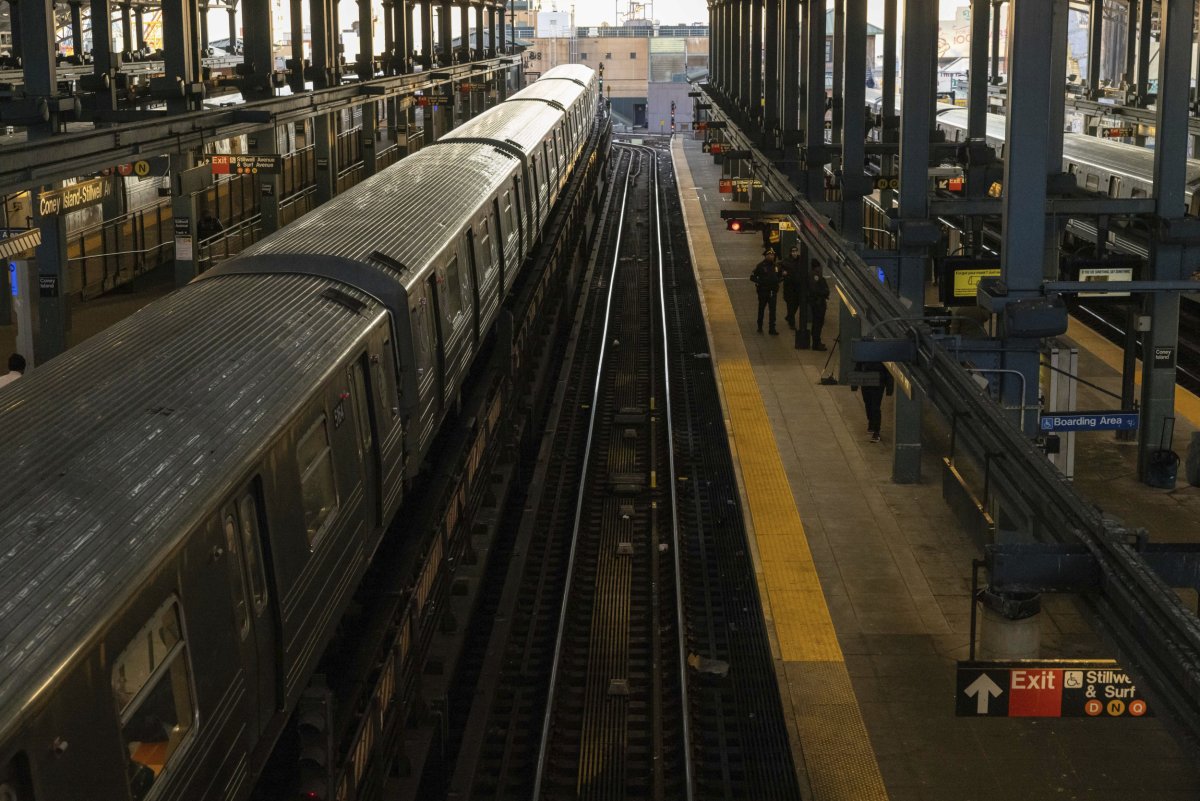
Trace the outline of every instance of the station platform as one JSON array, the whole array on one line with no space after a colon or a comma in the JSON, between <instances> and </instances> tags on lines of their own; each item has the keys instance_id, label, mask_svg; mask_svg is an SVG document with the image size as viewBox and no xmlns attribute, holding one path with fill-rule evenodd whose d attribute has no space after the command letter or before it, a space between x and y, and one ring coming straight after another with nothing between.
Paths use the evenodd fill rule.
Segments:
<instances>
[{"instance_id":1,"label":"station platform","mask_svg":"<svg viewBox=\"0 0 1200 801\"><path fill-rule=\"evenodd\" d=\"M755 333L755 288L747 278L763 251L760 235L729 233L719 211L735 207L718 190L719 168L695 140L675 137L672 151L733 454L741 485L745 516L801 784L813 801L937 801L1074 799L1092 801L1180 801L1200 796L1200 750L1177 743L1160 718L956 718L956 661L968 659L972 562L982 551L941 498L941 455L933 441L923 449L923 483L903 486L891 482L891 398L885 398L882 443L870 444L861 398L844 386L819 384L829 353L795 349L779 303L779 336ZM1181 479L1173 492L1150 489L1136 480L1136 447L1105 432L1077 437L1076 482L1083 493L1129 524L1147 526L1154 540L1200 539L1200 491ZM1069 596L1043 596L1041 658L1111 658ZM1119 352L1096 336L1075 328L1082 376L1105 388L1119 387ZM1188 401L1180 403L1174 445L1181 453L1198 423ZM832 345L838 331L834 296L822 339ZM929 439L937 440L936 422L927 415ZM1080 387L1081 409L1094 400Z\"/></svg>"}]
</instances>

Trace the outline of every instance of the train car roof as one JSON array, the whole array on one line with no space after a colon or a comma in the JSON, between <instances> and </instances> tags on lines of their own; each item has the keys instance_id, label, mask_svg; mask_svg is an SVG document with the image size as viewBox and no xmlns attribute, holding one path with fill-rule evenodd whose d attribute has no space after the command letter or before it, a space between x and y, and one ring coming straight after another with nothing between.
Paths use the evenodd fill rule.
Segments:
<instances>
[{"instance_id":1,"label":"train car roof","mask_svg":"<svg viewBox=\"0 0 1200 801\"><path fill-rule=\"evenodd\" d=\"M1076 133L1064 133L1063 152L1064 158L1076 164L1095 166L1111 174L1117 174L1130 180L1149 182L1153 173L1154 151L1148 148ZM990 141L1003 142L1006 136L1006 119L1003 115L989 114L987 120L987 136ZM939 114L939 120L965 130L967 126L967 111L956 108ZM1200 181L1200 160L1189 159L1187 163L1187 181L1189 188Z\"/></svg>"},{"instance_id":2,"label":"train car roof","mask_svg":"<svg viewBox=\"0 0 1200 801\"><path fill-rule=\"evenodd\" d=\"M460 139L484 139L501 142L506 141L516 146L527 155L531 154L560 123L564 113L551 105L538 102L505 102L446 134L438 143L445 143ZM583 89L573 84L563 84L574 87L582 93Z\"/></svg>"},{"instance_id":3,"label":"train car roof","mask_svg":"<svg viewBox=\"0 0 1200 801\"><path fill-rule=\"evenodd\" d=\"M0 614L0 727L15 726L38 692L143 584L150 572L212 511L214 499L233 491L258 458L260 448L271 441L343 353L384 313L367 295L313 276L231 276L196 282L152 304L0 390L0 439L5 445L0 475L0 585L6 588ZM334 286L367 304L361 314L322 294Z\"/></svg>"},{"instance_id":4,"label":"train car roof","mask_svg":"<svg viewBox=\"0 0 1200 801\"><path fill-rule=\"evenodd\" d=\"M481 205L511 178L520 161L496 148L482 148L476 143L448 143L444 141L413 154L350 189L243 251L242 255L227 264L233 270L241 261L263 254L293 254L339 256L374 266L369 258L376 251L408 268L402 281L410 287L450 241L471 221ZM396 274L377 268L394 280Z\"/></svg>"}]
</instances>

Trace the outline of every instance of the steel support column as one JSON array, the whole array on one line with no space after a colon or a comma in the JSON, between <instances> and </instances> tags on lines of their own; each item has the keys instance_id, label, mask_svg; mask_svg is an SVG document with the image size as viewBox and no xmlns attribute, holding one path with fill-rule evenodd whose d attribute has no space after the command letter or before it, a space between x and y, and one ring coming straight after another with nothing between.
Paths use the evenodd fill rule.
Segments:
<instances>
[{"instance_id":1,"label":"steel support column","mask_svg":"<svg viewBox=\"0 0 1200 801\"><path fill-rule=\"evenodd\" d=\"M247 98L259 99L273 96L272 77L274 70L274 38L272 4L271 0L241 0L244 35L244 62L248 71L247 80L243 90Z\"/></svg>"},{"instance_id":2,"label":"steel support column","mask_svg":"<svg viewBox=\"0 0 1200 801\"><path fill-rule=\"evenodd\" d=\"M774 144L777 140L779 120L780 90L789 83L781 76L779 68L779 50L784 27L781 22L780 0L765 0L764 49L764 88L762 124L763 141Z\"/></svg>"},{"instance_id":3,"label":"steel support column","mask_svg":"<svg viewBox=\"0 0 1200 801\"><path fill-rule=\"evenodd\" d=\"M40 364L64 351L69 323L67 300L68 263L66 222L63 214L42 215L36 192L31 192L31 198L34 214L33 224L40 229L41 242L36 249L38 287L29 293L37 298L38 320L34 338L34 362ZM23 57L24 87L26 94L33 98L50 98L57 93L55 30L56 24L53 3L26 3L20 23L20 49ZM27 133L29 140L51 139L57 127L57 114L53 112L47 122L30 126ZM11 5L10 20L16 16L16 5Z\"/></svg>"},{"instance_id":4,"label":"steel support column","mask_svg":"<svg viewBox=\"0 0 1200 801\"><path fill-rule=\"evenodd\" d=\"M1008 98L1005 147L1001 261L1002 275L1012 297L1033 297L1041 293L1046 253L1046 209L1047 175L1050 168L1046 130L1048 110L1052 102L1063 103L1063 96L1052 89L1063 81L1054 67L1055 33L1054 17L1041 0L1012 0L1009 10L1008 63ZM1007 331L1000 331L1008 346L1002 356L1001 367L1019 372L1025 379L1021 382L1007 380L1001 375L1001 402L1007 406L1028 408L1022 427L1029 436L1037 434L1037 404L1039 380L1038 341L1013 339Z\"/></svg>"},{"instance_id":5,"label":"steel support column","mask_svg":"<svg viewBox=\"0 0 1200 801\"><path fill-rule=\"evenodd\" d=\"M334 21L331 15L331 0L309 0L309 12L313 87L317 89L334 85L334 63L336 59L336 30Z\"/></svg>"},{"instance_id":6,"label":"steel support column","mask_svg":"<svg viewBox=\"0 0 1200 801\"><path fill-rule=\"evenodd\" d=\"M757 139L761 134L763 99L763 17L764 9L763 0L750 0L749 5L751 14L749 61L749 98L748 111L750 124L749 133Z\"/></svg>"},{"instance_id":7,"label":"steel support column","mask_svg":"<svg viewBox=\"0 0 1200 801\"><path fill-rule=\"evenodd\" d=\"M196 249L198 245L198 211L195 192L183 180L183 173L196 167L196 159L191 152L171 155L172 181L175 189L172 198L172 223L175 243L174 264L175 287L182 287L197 276Z\"/></svg>"},{"instance_id":8,"label":"steel support column","mask_svg":"<svg viewBox=\"0 0 1200 801\"><path fill-rule=\"evenodd\" d=\"M452 6L448 0L442 0L438 12L438 38L437 45L439 66L448 66L454 63L452 43L451 24Z\"/></svg>"},{"instance_id":9,"label":"steel support column","mask_svg":"<svg viewBox=\"0 0 1200 801\"><path fill-rule=\"evenodd\" d=\"M709 63L710 67L709 84L719 89L721 83L721 62L720 58L721 48L721 26L720 5L710 0L707 4L709 31Z\"/></svg>"},{"instance_id":10,"label":"steel support column","mask_svg":"<svg viewBox=\"0 0 1200 801\"><path fill-rule=\"evenodd\" d=\"M1128 0L1126 8L1126 32L1125 72L1123 79L1127 89L1135 83L1136 79L1137 49L1137 10L1138 0Z\"/></svg>"},{"instance_id":11,"label":"steel support column","mask_svg":"<svg viewBox=\"0 0 1200 801\"><path fill-rule=\"evenodd\" d=\"M827 149L824 142L824 127L826 92L825 87L825 0L806 0L806 16L805 23L807 31L805 51L806 57L805 74L805 150L804 167L806 171L804 190L810 202L824 200L824 165L827 161Z\"/></svg>"},{"instance_id":12,"label":"steel support column","mask_svg":"<svg viewBox=\"0 0 1200 801\"><path fill-rule=\"evenodd\" d=\"M842 201L840 232L843 237L854 242L860 242L862 235L862 196L870 192L870 186L864 175L865 142L865 93L867 45L867 0L844 0L845 11L844 40L844 89L845 111L843 118Z\"/></svg>"},{"instance_id":13,"label":"steel support column","mask_svg":"<svg viewBox=\"0 0 1200 801\"><path fill-rule=\"evenodd\" d=\"M1049 0L1049 10L1051 17L1050 79L1049 96L1046 119L1046 172L1048 176L1062 172L1063 156L1063 132L1065 125L1065 101L1066 85L1069 7L1068 0ZM1061 234L1059 228L1067 222L1052 215L1045 218L1046 236L1042 278L1051 279L1057 278Z\"/></svg>"},{"instance_id":14,"label":"steel support column","mask_svg":"<svg viewBox=\"0 0 1200 801\"><path fill-rule=\"evenodd\" d=\"M1103 35L1104 0L1091 0L1088 23L1089 27L1088 68L1086 77L1087 85L1087 96L1094 101L1100 97L1100 81L1101 55Z\"/></svg>"},{"instance_id":15,"label":"steel support column","mask_svg":"<svg viewBox=\"0 0 1200 801\"><path fill-rule=\"evenodd\" d=\"M230 51L236 53L236 47L239 41L237 19L237 5L232 3L226 7L228 35ZM202 9L201 18L204 34L204 43L207 47L208 40L207 25L207 12ZM241 39L244 51L246 43L246 38L244 30ZM245 18L243 15L243 30L245 27Z\"/></svg>"},{"instance_id":16,"label":"steel support column","mask_svg":"<svg viewBox=\"0 0 1200 801\"><path fill-rule=\"evenodd\" d=\"M336 196L336 180L339 166L337 162L335 121L333 115L325 114L311 118L310 123L313 133L315 168L315 190L317 203L322 204Z\"/></svg>"},{"instance_id":17,"label":"steel support column","mask_svg":"<svg viewBox=\"0 0 1200 801\"><path fill-rule=\"evenodd\" d=\"M303 0L289 0L290 18L289 26L291 45L291 68L288 79L289 85L294 93L304 92L306 83L305 68L304 43L305 39L303 19Z\"/></svg>"},{"instance_id":18,"label":"steel support column","mask_svg":"<svg viewBox=\"0 0 1200 801\"><path fill-rule=\"evenodd\" d=\"M1153 167L1156 209L1162 231L1186 215L1187 137L1188 102L1194 15L1196 0L1161 0L1158 89L1156 103L1156 136ZM1174 418L1179 318L1179 298L1176 292L1151 293L1145 303L1151 318L1151 330L1142 337L1142 420L1139 432L1139 477L1144 479L1150 457L1166 431L1170 433L1168 418ZM1181 280L1193 262L1185 244L1157 241L1151 248L1151 279L1156 280Z\"/></svg>"},{"instance_id":19,"label":"steel support column","mask_svg":"<svg viewBox=\"0 0 1200 801\"><path fill-rule=\"evenodd\" d=\"M882 80L881 87L882 96L881 115L881 140L886 143L899 141L899 122L896 111L897 45L899 33L898 10L898 0L884 0L884 31ZM881 159L884 174L898 174L898 155L884 155ZM894 193L890 188L880 192L881 204L886 211L893 207Z\"/></svg>"},{"instance_id":20,"label":"steel support column","mask_svg":"<svg viewBox=\"0 0 1200 801\"><path fill-rule=\"evenodd\" d=\"M485 40L485 24L484 17L485 13L483 4L479 3L474 6L476 13L475 44L475 58L481 59L486 57Z\"/></svg>"},{"instance_id":21,"label":"steel support column","mask_svg":"<svg viewBox=\"0 0 1200 801\"><path fill-rule=\"evenodd\" d=\"M488 57L493 59L496 55L497 49L497 9L493 6L489 6L487 11L488 15Z\"/></svg>"},{"instance_id":22,"label":"steel support column","mask_svg":"<svg viewBox=\"0 0 1200 801\"><path fill-rule=\"evenodd\" d=\"M146 27L144 18L145 6L139 6L135 8L135 19L136 31L135 38L138 50L145 51L147 47L145 35L146 33Z\"/></svg>"},{"instance_id":23,"label":"steel support column","mask_svg":"<svg viewBox=\"0 0 1200 801\"><path fill-rule=\"evenodd\" d=\"M422 58L425 69L431 69L436 62L434 50L434 36L432 0L422 0L418 4L422 46Z\"/></svg>"},{"instance_id":24,"label":"steel support column","mask_svg":"<svg viewBox=\"0 0 1200 801\"><path fill-rule=\"evenodd\" d=\"M23 51L22 47L23 35L21 20L21 8L19 0L8 0L8 5L10 12L10 29L12 41L11 48L11 54L14 58L23 59Z\"/></svg>"},{"instance_id":25,"label":"steel support column","mask_svg":"<svg viewBox=\"0 0 1200 801\"><path fill-rule=\"evenodd\" d=\"M359 0L359 53L356 64L358 77L364 82L375 78L373 27L373 7L372 0ZM378 107L373 101L361 105L360 151L363 164L363 177L369 177L377 172L376 149Z\"/></svg>"},{"instance_id":26,"label":"steel support column","mask_svg":"<svg viewBox=\"0 0 1200 801\"><path fill-rule=\"evenodd\" d=\"M830 107L831 129L831 142L836 145L843 141L844 95L844 78L843 71L846 57L845 48L845 4L847 0L833 0L832 65ZM834 165L840 167L842 158L835 147L834 152Z\"/></svg>"},{"instance_id":27,"label":"steel support column","mask_svg":"<svg viewBox=\"0 0 1200 801\"><path fill-rule=\"evenodd\" d=\"M902 71L905 89L902 99L899 179L900 257L896 283L900 297L908 302L908 312L915 317L922 317L924 306L924 283L929 241L928 200L928 171L931 151L929 121L935 107L934 87L936 58L938 0L905 0L904 45ZM914 483L921 480L921 396L914 393L911 397L902 392L896 392L895 415L895 446L893 456L893 480L899 483Z\"/></svg>"},{"instance_id":28,"label":"steel support column","mask_svg":"<svg viewBox=\"0 0 1200 801\"><path fill-rule=\"evenodd\" d=\"M1148 99L1150 77L1149 72L1151 41L1153 4L1152 0L1141 0L1139 8L1137 62L1137 104L1144 107ZM1185 74L1191 71L1187 69Z\"/></svg>"},{"instance_id":29,"label":"steel support column","mask_svg":"<svg viewBox=\"0 0 1200 801\"><path fill-rule=\"evenodd\" d=\"M1000 85L1000 39L1003 17L1001 13L1003 1L997 0L993 3L992 12L991 42L990 80L993 85Z\"/></svg>"},{"instance_id":30,"label":"steel support column","mask_svg":"<svg viewBox=\"0 0 1200 801\"><path fill-rule=\"evenodd\" d=\"M69 3L70 14L71 18L71 27L73 54L76 63L82 64L84 51L83 44L82 15L81 2L77 1Z\"/></svg>"},{"instance_id":31,"label":"steel support column","mask_svg":"<svg viewBox=\"0 0 1200 801\"><path fill-rule=\"evenodd\" d=\"M255 178L259 193L260 213L260 225L264 236L276 231L280 227L279 212L280 198L282 187L280 174L259 173ZM261 129L248 137L248 146L250 154L263 155L277 154L281 152L278 142L279 131L273 127Z\"/></svg>"},{"instance_id":32,"label":"steel support column","mask_svg":"<svg viewBox=\"0 0 1200 801\"><path fill-rule=\"evenodd\" d=\"M974 139L986 137L986 124L988 89L988 53L991 0L971 0L970 8L971 20L971 35L969 55L968 137Z\"/></svg>"},{"instance_id":33,"label":"steel support column","mask_svg":"<svg viewBox=\"0 0 1200 801\"><path fill-rule=\"evenodd\" d=\"M199 8L199 13L198 17L200 46L202 53L208 48L210 39L209 35L208 16L210 6L206 3L200 3ZM234 46L232 41L235 37L236 25L236 17L231 17L228 25L231 41L229 47L229 52L234 52ZM136 12L138 35L139 40L144 36L143 30L142 7L138 6ZM139 41L139 50L142 45Z\"/></svg>"},{"instance_id":34,"label":"steel support column","mask_svg":"<svg viewBox=\"0 0 1200 801\"><path fill-rule=\"evenodd\" d=\"M135 49L132 31L131 6L128 2L120 4L121 15L122 47L125 52L131 52ZM164 17L163 23L164 33L164 49L166 45L166 21Z\"/></svg>"},{"instance_id":35,"label":"steel support column","mask_svg":"<svg viewBox=\"0 0 1200 801\"><path fill-rule=\"evenodd\" d=\"M780 96L780 131L779 146L784 149L787 161L794 159L796 152L793 148L800 142L799 104L800 94L796 89L797 76L800 75L800 22L801 4L800 0L781 0L783 23L780 61L782 72L778 79L777 90ZM794 168L787 167L789 174L794 173Z\"/></svg>"},{"instance_id":36,"label":"steel support column","mask_svg":"<svg viewBox=\"0 0 1200 801\"><path fill-rule=\"evenodd\" d=\"M97 77L107 76L109 80L109 88L104 93L97 93L98 106L103 109L116 110L116 70L119 66L119 59L114 58L112 43L111 6L109 0L90 0L90 12L91 40L94 73Z\"/></svg>"},{"instance_id":37,"label":"steel support column","mask_svg":"<svg viewBox=\"0 0 1200 801\"><path fill-rule=\"evenodd\" d=\"M754 68L754 62L750 61L750 9L755 0L743 0L739 7L740 15L740 21L738 25L738 108L742 110L743 120L750 114L750 77Z\"/></svg>"},{"instance_id":38,"label":"steel support column","mask_svg":"<svg viewBox=\"0 0 1200 801\"><path fill-rule=\"evenodd\" d=\"M195 96L189 92L192 87L201 81L201 61L199 41L197 37L199 11L197 5L189 0L162 0L161 6L163 34L164 65L167 78L181 84L186 93L179 96L173 95L167 99L168 110L174 112L190 110L196 106Z\"/></svg>"}]
</instances>

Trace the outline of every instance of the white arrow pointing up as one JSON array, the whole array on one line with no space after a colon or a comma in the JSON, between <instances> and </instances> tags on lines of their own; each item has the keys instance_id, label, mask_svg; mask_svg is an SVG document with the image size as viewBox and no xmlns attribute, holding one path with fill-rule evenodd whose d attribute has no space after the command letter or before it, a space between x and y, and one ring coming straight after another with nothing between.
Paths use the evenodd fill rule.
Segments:
<instances>
[{"instance_id":1,"label":"white arrow pointing up","mask_svg":"<svg viewBox=\"0 0 1200 801\"><path fill-rule=\"evenodd\" d=\"M975 696L977 701L977 713L981 715L987 714L991 696L997 697L1004 691L984 672L963 691L968 696Z\"/></svg>"}]
</instances>

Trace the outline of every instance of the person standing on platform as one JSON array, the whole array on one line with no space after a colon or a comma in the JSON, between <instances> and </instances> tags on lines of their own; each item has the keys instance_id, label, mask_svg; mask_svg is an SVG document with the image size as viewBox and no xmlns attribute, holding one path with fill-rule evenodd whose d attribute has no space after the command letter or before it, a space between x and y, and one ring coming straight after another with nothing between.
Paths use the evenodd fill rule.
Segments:
<instances>
[{"instance_id":1,"label":"person standing on platform","mask_svg":"<svg viewBox=\"0 0 1200 801\"><path fill-rule=\"evenodd\" d=\"M783 276L783 293L786 306L785 319L789 327L799 332L803 329L806 341L803 347L807 347L808 306L807 301L808 272L806 268L806 260L801 257L799 246L794 246L790 249L789 256L783 262L781 269Z\"/></svg>"},{"instance_id":2,"label":"person standing on platform","mask_svg":"<svg viewBox=\"0 0 1200 801\"><path fill-rule=\"evenodd\" d=\"M883 396L894 394L894 379L882 362L858 362L856 366L856 371L863 374L866 382L860 387L868 423L869 443L879 443L881 438L881 409ZM851 386L853 392L859 386Z\"/></svg>"},{"instance_id":3,"label":"person standing on platform","mask_svg":"<svg viewBox=\"0 0 1200 801\"><path fill-rule=\"evenodd\" d=\"M750 277L751 281L756 284L758 297L757 332L762 334L763 328L764 309L769 309L769 333L777 336L776 321L776 301L779 286L783 276L777 263L773 249L767 249L764 253L764 258L754 269Z\"/></svg>"},{"instance_id":4,"label":"person standing on platform","mask_svg":"<svg viewBox=\"0 0 1200 801\"><path fill-rule=\"evenodd\" d=\"M811 338L813 350L824 351L828 348L821 342L821 333L825 318L830 291L826 279L823 277L821 263L813 258L810 282L808 286L808 298L812 324L812 331Z\"/></svg>"},{"instance_id":5,"label":"person standing on platform","mask_svg":"<svg viewBox=\"0 0 1200 801\"><path fill-rule=\"evenodd\" d=\"M8 368L9 372L0 376L0 387L10 384L21 377L26 369L27 365L26 359L18 353L12 353L8 360Z\"/></svg>"}]
</instances>

